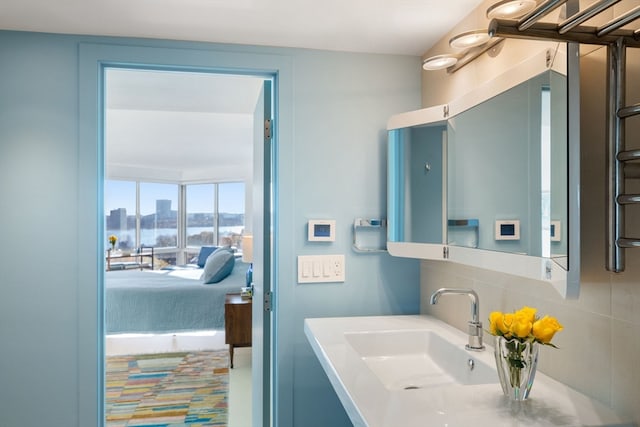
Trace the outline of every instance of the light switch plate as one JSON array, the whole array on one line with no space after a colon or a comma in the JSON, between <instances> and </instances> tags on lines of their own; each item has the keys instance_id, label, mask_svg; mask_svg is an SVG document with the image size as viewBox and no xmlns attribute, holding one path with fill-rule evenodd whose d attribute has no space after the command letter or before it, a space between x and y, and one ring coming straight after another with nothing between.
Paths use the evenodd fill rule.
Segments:
<instances>
[{"instance_id":1,"label":"light switch plate","mask_svg":"<svg viewBox=\"0 0 640 427\"><path fill-rule=\"evenodd\" d=\"M345 281L345 255L311 255L309 256L298 256L298 283L332 283Z\"/></svg>"}]
</instances>

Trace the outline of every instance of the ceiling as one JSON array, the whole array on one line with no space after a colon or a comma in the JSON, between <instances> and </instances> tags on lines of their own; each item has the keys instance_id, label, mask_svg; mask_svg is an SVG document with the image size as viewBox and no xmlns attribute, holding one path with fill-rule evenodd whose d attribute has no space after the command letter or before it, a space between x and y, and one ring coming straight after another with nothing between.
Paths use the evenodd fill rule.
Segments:
<instances>
[{"instance_id":1,"label":"ceiling","mask_svg":"<svg viewBox=\"0 0 640 427\"><path fill-rule=\"evenodd\" d=\"M109 68L106 73L105 86L106 117L105 124L105 135L107 174L108 178L159 180L186 182L238 179L249 179L252 168L254 113L263 82L262 78L207 73L175 72Z\"/></svg>"},{"instance_id":2,"label":"ceiling","mask_svg":"<svg viewBox=\"0 0 640 427\"><path fill-rule=\"evenodd\" d=\"M60 33L139 37L302 48L375 53L421 55L449 30L480 4L480 0L215 0L67 0L60 1L41 0L1 0L0 29Z\"/></svg>"},{"instance_id":3,"label":"ceiling","mask_svg":"<svg viewBox=\"0 0 640 427\"><path fill-rule=\"evenodd\" d=\"M0 29L59 33L152 38L330 50L368 53L399 54L420 56L475 8L481 0L291 0L1 0ZM107 81L107 116L106 137L108 176L121 178L134 175L182 181L197 181L212 175L212 169L222 177L237 174L241 165L251 165L254 108L262 83L260 79L206 74L114 70L110 71Z\"/></svg>"}]
</instances>

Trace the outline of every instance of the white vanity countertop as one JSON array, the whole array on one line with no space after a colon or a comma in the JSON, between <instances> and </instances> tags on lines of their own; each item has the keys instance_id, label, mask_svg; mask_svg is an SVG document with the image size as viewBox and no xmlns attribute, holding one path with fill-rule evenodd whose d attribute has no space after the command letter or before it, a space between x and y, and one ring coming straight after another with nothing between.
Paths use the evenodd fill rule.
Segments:
<instances>
[{"instance_id":1,"label":"white vanity countertop","mask_svg":"<svg viewBox=\"0 0 640 427\"><path fill-rule=\"evenodd\" d=\"M512 402L504 396L497 378L495 383L474 385L446 385L412 389L388 390L347 340L344 333L431 330L464 349L467 339L465 334L445 323L430 316L411 316L383 316L305 319L304 329L310 343L351 420L355 426L382 427L441 426L452 427L487 426L532 427L563 426L636 426L617 415L608 407L538 372L529 399L523 402ZM470 357L495 367L493 348L489 346L482 352L469 352Z\"/></svg>"}]
</instances>

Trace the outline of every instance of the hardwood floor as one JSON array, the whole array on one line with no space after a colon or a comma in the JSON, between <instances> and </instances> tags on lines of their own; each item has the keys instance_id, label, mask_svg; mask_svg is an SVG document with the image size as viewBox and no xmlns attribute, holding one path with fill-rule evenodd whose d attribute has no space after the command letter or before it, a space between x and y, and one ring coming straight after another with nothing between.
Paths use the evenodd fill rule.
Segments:
<instances>
[{"instance_id":1,"label":"hardwood floor","mask_svg":"<svg viewBox=\"0 0 640 427\"><path fill-rule=\"evenodd\" d=\"M227 348L224 337L224 331L206 331L171 334L128 334L110 335L106 337L106 355L140 354L179 351L209 350ZM229 422L228 427L251 427L251 347L236 348L234 359L234 368L230 370L229 397Z\"/></svg>"}]
</instances>

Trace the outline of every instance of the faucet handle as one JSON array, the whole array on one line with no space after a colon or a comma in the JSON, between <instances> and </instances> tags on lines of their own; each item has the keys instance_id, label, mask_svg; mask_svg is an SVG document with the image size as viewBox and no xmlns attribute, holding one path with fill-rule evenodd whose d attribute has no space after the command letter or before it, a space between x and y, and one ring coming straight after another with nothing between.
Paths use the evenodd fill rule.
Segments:
<instances>
[{"instance_id":1,"label":"faucet handle","mask_svg":"<svg viewBox=\"0 0 640 427\"><path fill-rule=\"evenodd\" d=\"M485 348L482 342L483 335L482 324L479 320L479 301L478 296L474 290L470 289L440 288L431 295L430 302L432 304L436 304L440 296L444 294L468 295L471 301L471 312L472 320L468 322L468 335L469 337L468 344L464 347L468 350L477 351L481 351Z\"/></svg>"},{"instance_id":2,"label":"faucet handle","mask_svg":"<svg viewBox=\"0 0 640 427\"><path fill-rule=\"evenodd\" d=\"M483 344L483 333L482 322L468 321L468 344L464 347L468 350L473 351L481 351L485 349L485 347Z\"/></svg>"}]
</instances>

